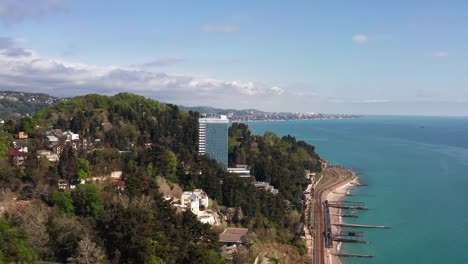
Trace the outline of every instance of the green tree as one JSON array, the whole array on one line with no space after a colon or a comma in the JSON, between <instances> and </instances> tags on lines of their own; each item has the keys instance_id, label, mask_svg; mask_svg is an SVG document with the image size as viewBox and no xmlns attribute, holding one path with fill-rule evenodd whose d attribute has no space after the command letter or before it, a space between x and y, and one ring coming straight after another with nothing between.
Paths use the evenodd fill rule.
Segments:
<instances>
[{"instance_id":1,"label":"green tree","mask_svg":"<svg viewBox=\"0 0 468 264\"><path fill-rule=\"evenodd\" d=\"M90 216L95 218L104 208L104 204L101 190L97 186L93 184L80 184L72 194L73 204L75 206L75 210L76 214L86 217Z\"/></svg>"},{"instance_id":2,"label":"green tree","mask_svg":"<svg viewBox=\"0 0 468 264\"><path fill-rule=\"evenodd\" d=\"M82 180L86 180L90 175L90 163L88 160L84 159L78 159L77 162L77 174L79 179Z\"/></svg>"},{"instance_id":3,"label":"green tree","mask_svg":"<svg viewBox=\"0 0 468 264\"><path fill-rule=\"evenodd\" d=\"M5 160L9 157L7 157L7 152L10 148L11 143L13 140L13 136L12 138L11 134L1 131L0 132L0 160Z\"/></svg>"},{"instance_id":4,"label":"green tree","mask_svg":"<svg viewBox=\"0 0 468 264\"><path fill-rule=\"evenodd\" d=\"M67 215L73 215L75 210L75 208L73 204L73 200L71 195L69 192L55 191L52 195L52 201L60 210L62 212Z\"/></svg>"},{"instance_id":5,"label":"green tree","mask_svg":"<svg viewBox=\"0 0 468 264\"><path fill-rule=\"evenodd\" d=\"M24 131L29 134L29 136L33 137L35 133L36 121L31 117L22 117L20 121L20 129Z\"/></svg>"},{"instance_id":6,"label":"green tree","mask_svg":"<svg viewBox=\"0 0 468 264\"><path fill-rule=\"evenodd\" d=\"M212 250L208 250L203 256L200 262L198 263L207 264L224 264L225 262L223 258L219 252L211 249Z\"/></svg>"},{"instance_id":7,"label":"green tree","mask_svg":"<svg viewBox=\"0 0 468 264\"><path fill-rule=\"evenodd\" d=\"M66 144L60 156L60 157L58 165L58 170L60 177L73 181L77 179L77 163L76 154L74 150L71 145L67 144Z\"/></svg>"},{"instance_id":8,"label":"green tree","mask_svg":"<svg viewBox=\"0 0 468 264\"><path fill-rule=\"evenodd\" d=\"M77 217L72 216L72 217L64 215L58 215L51 219L48 225L48 230L50 238L50 247L54 253L55 258L61 262L65 263L67 259L75 255L78 244L90 231L81 223Z\"/></svg>"},{"instance_id":9,"label":"green tree","mask_svg":"<svg viewBox=\"0 0 468 264\"><path fill-rule=\"evenodd\" d=\"M166 149L163 153L161 159L162 175L170 179L174 179L177 169L177 158L175 154L175 153L168 149Z\"/></svg>"},{"instance_id":10,"label":"green tree","mask_svg":"<svg viewBox=\"0 0 468 264\"><path fill-rule=\"evenodd\" d=\"M29 242L28 238L26 234L21 228L11 227L10 223L7 220L3 219L0 222L0 262L11 263L34 263L38 260L38 256L31 246Z\"/></svg>"}]
</instances>

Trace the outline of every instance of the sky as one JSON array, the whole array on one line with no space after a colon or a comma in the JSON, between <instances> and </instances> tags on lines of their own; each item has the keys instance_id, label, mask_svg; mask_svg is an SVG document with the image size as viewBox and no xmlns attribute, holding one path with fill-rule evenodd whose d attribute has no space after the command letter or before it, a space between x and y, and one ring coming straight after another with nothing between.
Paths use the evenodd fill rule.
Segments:
<instances>
[{"instance_id":1,"label":"sky","mask_svg":"<svg viewBox=\"0 0 468 264\"><path fill-rule=\"evenodd\" d=\"M95 93L110 95L120 92L131 92L165 102L190 106L206 105L215 107L240 109L253 108L268 111L403 115L468 115L468 1L399 0L387 1L364 0L342 1L296 1L257 0L218 1L92 0L0 0L0 90L39 92L65 97Z\"/></svg>"}]
</instances>

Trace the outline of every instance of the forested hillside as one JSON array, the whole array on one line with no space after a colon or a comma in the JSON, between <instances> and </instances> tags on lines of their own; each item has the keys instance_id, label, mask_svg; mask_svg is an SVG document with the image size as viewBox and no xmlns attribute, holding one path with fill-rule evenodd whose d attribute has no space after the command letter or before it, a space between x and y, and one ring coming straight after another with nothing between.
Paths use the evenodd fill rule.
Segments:
<instances>
[{"instance_id":1,"label":"forested hillside","mask_svg":"<svg viewBox=\"0 0 468 264\"><path fill-rule=\"evenodd\" d=\"M45 94L39 93L30 93L10 91L0 91L0 119L4 120L6 119L19 118L26 115L34 115L36 112L41 111L48 107L58 104L58 103L67 100L65 99L56 97Z\"/></svg>"},{"instance_id":2,"label":"forested hillside","mask_svg":"<svg viewBox=\"0 0 468 264\"><path fill-rule=\"evenodd\" d=\"M220 213L234 213L230 224L250 228L259 240L292 245L293 249L303 254L304 246L300 238L302 234L302 192L307 184L304 174L304 169L319 170L318 157L313 147L291 137L280 138L270 132L262 136L253 136L246 125L234 124L229 131L229 159L231 164L240 163L249 164L257 180L269 182L279 190L278 195L256 189L250 179L243 179L229 174L213 160L197 155L198 112L181 112L177 106L164 104L132 94L122 93L111 97L96 95L78 97L17 121L9 120L1 127L0 150L3 154L0 166L1 201L9 201L8 197L16 197L21 204L8 211L0 224L0 238L16 241L12 244L0 243L0 259L7 263L20 261L28 263L40 260L79 263L84 257L92 257L96 263L223 263L218 242L218 232L207 225L201 224L191 212L178 213L162 196L158 190L157 177L163 177L185 189L201 188L219 204ZM44 135L56 130L71 131L81 136L79 141L65 141L59 138L60 154L57 162L52 162L35 154L48 146ZM20 142L28 146L29 151L22 166L13 166L5 154L13 137L20 131L28 132L29 138ZM113 171L122 171L122 178L127 187L122 191L105 182L78 184L93 177L108 175ZM244 255L239 253L229 262L240 263L251 261L252 252L248 250ZM58 189L59 180L77 184L74 192L65 192Z\"/></svg>"}]
</instances>

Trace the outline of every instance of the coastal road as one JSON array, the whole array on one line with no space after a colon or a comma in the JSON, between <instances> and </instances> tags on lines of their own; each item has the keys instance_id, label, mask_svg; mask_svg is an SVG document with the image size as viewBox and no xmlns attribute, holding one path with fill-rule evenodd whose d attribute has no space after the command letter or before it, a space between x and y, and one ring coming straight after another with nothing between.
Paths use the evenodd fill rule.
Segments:
<instances>
[{"instance_id":1,"label":"coastal road","mask_svg":"<svg viewBox=\"0 0 468 264\"><path fill-rule=\"evenodd\" d=\"M327 171L331 172L334 177L324 185L315 189L314 196L315 200L314 209L314 247L313 264L325 264L325 250L324 227L324 216L323 212L324 192L337 186L348 180L348 177L341 177L336 171L332 169L328 169Z\"/></svg>"}]
</instances>

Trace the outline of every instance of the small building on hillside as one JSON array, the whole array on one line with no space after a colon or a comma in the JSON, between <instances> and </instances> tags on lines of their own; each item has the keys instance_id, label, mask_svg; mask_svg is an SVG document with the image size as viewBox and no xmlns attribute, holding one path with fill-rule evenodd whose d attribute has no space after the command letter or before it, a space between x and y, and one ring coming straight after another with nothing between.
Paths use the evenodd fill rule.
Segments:
<instances>
[{"instance_id":1,"label":"small building on hillside","mask_svg":"<svg viewBox=\"0 0 468 264\"><path fill-rule=\"evenodd\" d=\"M125 181L119 180L117 180L112 183L115 190L118 191L124 191L126 186L126 185Z\"/></svg>"},{"instance_id":2,"label":"small building on hillside","mask_svg":"<svg viewBox=\"0 0 468 264\"><path fill-rule=\"evenodd\" d=\"M122 171L112 171L110 175L111 178L116 180L120 180L122 176Z\"/></svg>"},{"instance_id":3,"label":"small building on hillside","mask_svg":"<svg viewBox=\"0 0 468 264\"><path fill-rule=\"evenodd\" d=\"M329 168L329 163L325 161L321 160L319 160L321 164L323 170L324 169Z\"/></svg>"},{"instance_id":4,"label":"small building on hillside","mask_svg":"<svg viewBox=\"0 0 468 264\"><path fill-rule=\"evenodd\" d=\"M313 172L309 170L306 170L304 171L306 179L313 181L315 176L316 176L316 172Z\"/></svg>"},{"instance_id":5,"label":"small building on hillside","mask_svg":"<svg viewBox=\"0 0 468 264\"><path fill-rule=\"evenodd\" d=\"M29 134L23 131L19 131L18 135L17 136L18 139L28 139L29 136L27 135Z\"/></svg>"},{"instance_id":6,"label":"small building on hillside","mask_svg":"<svg viewBox=\"0 0 468 264\"><path fill-rule=\"evenodd\" d=\"M228 173L232 173L235 174L241 178L250 178L251 176L249 167L246 165L238 165L235 167L231 167L227 168Z\"/></svg>"},{"instance_id":7,"label":"small building on hillside","mask_svg":"<svg viewBox=\"0 0 468 264\"><path fill-rule=\"evenodd\" d=\"M271 192L273 194L278 194L279 192L279 190L274 188L275 187L266 182L257 182L253 185L258 189L259 189Z\"/></svg>"},{"instance_id":8,"label":"small building on hillside","mask_svg":"<svg viewBox=\"0 0 468 264\"><path fill-rule=\"evenodd\" d=\"M74 133L70 131L65 131L67 132L64 132L62 136L65 138L65 141L75 141L80 139L79 134Z\"/></svg>"},{"instance_id":9,"label":"small building on hillside","mask_svg":"<svg viewBox=\"0 0 468 264\"><path fill-rule=\"evenodd\" d=\"M7 155L12 163L12 164L16 166L20 166L23 165L26 158L26 153L23 152L15 149L11 150L9 150L7 151Z\"/></svg>"},{"instance_id":10,"label":"small building on hillside","mask_svg":"<svg viewBox=\"0 0 468 264\"><path fill-rule=\"evenodd\" d=\"M69 186L68 182L64 179L59 179L58 182L58 189L62 190L66 190L70 187Z\"/></svg>"},{"instance_id":11,"label":"small building on hillside","mask_svg":"<svg viewBox=\"0 0 468 264\"><path fill-rule=\"evenodd\" d=\"M208 196L203 190L199 189L196 189L192 191L187 191L182 194L181 199L181 209L185 209L184 208L188 209L196 215L198 215L198 214L201 208L202 209L208 208L209 204L209 200ZM204 207L202 208L199 207Z\"/></svg>"},{"instance_id":12,"label":"small building on hillside","mask_svg":"<svg viewBox=\"0 0 468 264\"><path fill-rule=\"evenodd\" d=\"M205 224L215 225L216 224L215 215L217 214L210 210L206 210L204 211L200 211L197 216L198 221Z\"/></svg>"},{"instance_id":13,"label":"small building on hillside","mask_svg":"<svg viewBox=\"0 0 468 264\"><path fill-rule=\"evenodd\" d=\"M195 194L191 194L186 200L190 201L184 205L186 205L188 210L190 210L193 214L198 215L198 214L200 210L200 202L196 195Z\"/></svg>"},{"instance_id":14,"label":"small building on hillside","mask_svg":"<svg viewBox=\"0 0 468 264\"><path fill-rule=\"evenodd\" d=\"M14 149L15 149L24 153L28 153L28 146L27 146L21 142L15 141L13 141L13 145Z\"/></svg>"},{"instance_id":15,"label":"small building on hillside","mask_svg":"<svg viewBox=\"0 0 468 264\"><path fill-rule=\"evenodd\" d=\"M251 239L251 233L248 229L244 228L226 228L219 236L219 241L223 246L228 247L233 247L231 246L239 247L244 244L250 243Z\"/></svg>"},{"instance_id":16,"label":"small building on hillside","mask_svg":"<svg viewBox=\"0 0 468 264\"><path fill-rule=\"evenodd\" d=\"M57 137L52 135L51 135L44 137L44 144L48 146L47 147L51 148L55 146L59 141Z\"/></svg>"}]
</instances>

